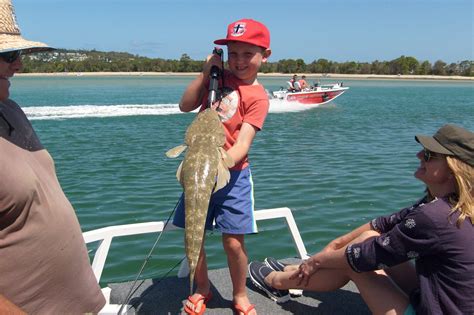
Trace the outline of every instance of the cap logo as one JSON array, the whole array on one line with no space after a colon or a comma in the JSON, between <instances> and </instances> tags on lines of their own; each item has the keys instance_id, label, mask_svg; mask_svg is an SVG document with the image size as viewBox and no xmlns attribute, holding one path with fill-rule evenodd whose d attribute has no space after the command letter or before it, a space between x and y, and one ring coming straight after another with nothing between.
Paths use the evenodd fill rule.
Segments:
<instances>
[{"instance_id":1,"label":"cap logo","mask_svg":"<svg viewBox=\"0 0 474 315\"><path fill-rule=\"evenodd\" d=\"M232 34L231 35L235 37L241 36L245 33L246 29L246 23L240 22L234 25Z\"/></svg>"}]
</instances>

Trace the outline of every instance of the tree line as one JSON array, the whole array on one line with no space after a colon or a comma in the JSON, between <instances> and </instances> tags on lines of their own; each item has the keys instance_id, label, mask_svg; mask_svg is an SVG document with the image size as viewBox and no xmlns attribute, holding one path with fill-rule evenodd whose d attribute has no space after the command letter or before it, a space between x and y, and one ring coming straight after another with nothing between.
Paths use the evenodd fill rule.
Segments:
<instances>
[{"instance_id":1,"label":"tree line","mask_svg":"<svg viewBox=\"0 0 474 315\"><path fill-rule=\"evenodd\" d=\"M85 72L201 72L204 60L192 60L185 52L179 60L144 57L121 52L102 52L94 50L89 51L83 50L60 50L24 56L23 61L24 66L23 73ZM388 61L358 62L354 61L336 62L321 58L307 64L301 59L284 59L274 62L268 62L262 65L261 69L262 73L289 73L359 74L394 75L414 75L473 76L473 60L466 60L449 64L441 60L432 63L428 61L420 61L413 57L402 56L393 60Z\"/></svg>"}]
</instances>

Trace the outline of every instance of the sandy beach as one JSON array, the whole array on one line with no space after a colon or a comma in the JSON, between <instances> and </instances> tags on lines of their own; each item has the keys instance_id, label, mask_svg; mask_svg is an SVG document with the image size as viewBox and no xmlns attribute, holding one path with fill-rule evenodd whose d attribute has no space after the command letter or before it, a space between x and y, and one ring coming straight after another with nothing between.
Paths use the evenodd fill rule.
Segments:
<instances>
[{"instance_id":1,"label":"sandy beach","mask_svg":"<svg viewBox=\"0 0 474 315\"><path fill-rule=\"evenodd\" d=\"M314 74L296 73L299 75L305 75L309 78L318 78L329 79L333 78L337 80L341 79L372 80L438 80L451 81L456 80L469 81L473 81L474 77L454 76L419 75L384 75L362 74ZM16 74L19 76L52 76L56 77L73 76L194 76L199 73L158 72L65 72L63 73L26 73ZM259 77L290 77L292 74L282 73L259 73Z\"/></svg>"}]
</instances>

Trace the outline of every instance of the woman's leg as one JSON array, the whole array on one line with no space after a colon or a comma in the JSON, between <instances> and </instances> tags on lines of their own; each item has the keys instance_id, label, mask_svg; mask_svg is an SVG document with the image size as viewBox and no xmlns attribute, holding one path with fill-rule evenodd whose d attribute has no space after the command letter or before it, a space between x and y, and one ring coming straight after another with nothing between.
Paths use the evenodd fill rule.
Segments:
<instances>
[{"instance_id":1,"label":"woman's leg","mask_svg":"<svg viewBox=\"0 0 474 315\"><path fill-rule=\"evenodd\" d=\"M409 305L409 298L390 278L383 270L378 270L376 271L352 274L351 279L356 285L359 290L360 294L373 314L403 314Z\"/></svg>"},{"instance_id":2,"label":"woman's leg","mask_svg":"<svg viewBox=\"0 0 474 315\"><path fill-rule=\"evenodd\" d=\"M298 269L294 266L290 266L286 267L284 272L272 272L265 278L265 282L275 288L281 290L290 288L321 292L332 291L340 288L346 284L350 279L354 282L358 288L361 295L373 314L403 314L409 304L408 292L403 291L414 287L417 278L415 270L408 264L404 264L390 269L389 273L394 275L394 281L389 277L385 271L381 270L370 272L357 273L349 267L338 269L321 269L312 275L307 286L298 285L299 279L290 280L290 276ZM369 238L378 236L379 232L369 231L363 233L350 243L357 243L363 241ZM400 283L399 287L394 283Z\"/></svg>"},{"instance_id":3,"label":"woman's leg","mask_svg":"<svg viewBox=\"0 0 474 315\"><path fill-rule=\"evenodd\" d=\"M284 272L272 272L265 278L265 282L269 285L277 289L283 290L288 289L299 289L322 292L331 291L338 289L347 284L350 279L347 275L343 274L339 269L322 269L316 272L310 279L308 285L298 284L299 280L297 279L291 280L290 277L298 268L291 268L286 267Z\"/></svg>"},{"instance_id":4,"label":"woman's leg","mask_svg":"<svg viewBox=\"0 0 474 315\"><path fill-rule=\"evenodd\" d=\"M394 266L385 270L385 271L396 284L408 295L415 289L419 287L419 281L416 272L415 265L413 261L407 261L407 262Z\"/></svg>"}]
</instances>

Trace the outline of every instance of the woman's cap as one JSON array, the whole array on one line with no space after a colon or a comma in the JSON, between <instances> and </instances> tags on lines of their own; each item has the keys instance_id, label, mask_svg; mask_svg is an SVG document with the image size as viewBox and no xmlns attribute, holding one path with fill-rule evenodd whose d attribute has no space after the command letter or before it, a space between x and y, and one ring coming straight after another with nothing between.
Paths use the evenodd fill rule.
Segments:
<instances>
[{"instance_id":1,"label":"woman's cap","mask_svg":"<svg viewBox=\"0 0 474 315\"><path fill-rule=\"evenodd\" d=\"M0 53L8 52L12 51L21 50L25 53L29 53L39 51L51 50L52 48L45 44L40 42L35 42L24 39L21 35L19 27L17 23L16 18L11 0L0 0Z\"/></svg>"},{"instance_id":2,"label":"woman's cap","mask_svg":"<svg viewBox=\"0 0 474 315\"><path fill-rule=\"evenodd\" d=\"M219 39L214 41L215 44L222 45L227 45L227 43L232 41L237 42L242 42L262 47L266 49L270 48L270 33L267 27L263 24L259 22L252 19L242 19L228 25L227 31L227 35L225 39Z\"/></svg>"},{"instance_id":3,"label":"woman's cap","mask_svg":"<svg viewBox=\"0 0 474 315\"><path fill-rule=\"evenodd\" d=\"M474 167L474 133L466 129L453 125L447 124L442 127L436 132L434 136L416 135L415 138L425 149L437 153L454 156L466 163Z\"/></svg>"}]
</instances>

